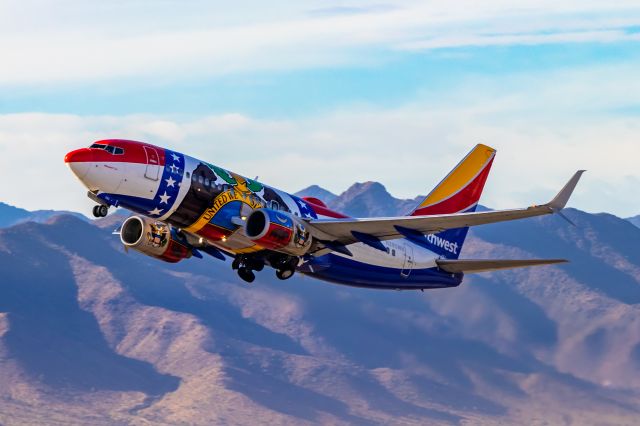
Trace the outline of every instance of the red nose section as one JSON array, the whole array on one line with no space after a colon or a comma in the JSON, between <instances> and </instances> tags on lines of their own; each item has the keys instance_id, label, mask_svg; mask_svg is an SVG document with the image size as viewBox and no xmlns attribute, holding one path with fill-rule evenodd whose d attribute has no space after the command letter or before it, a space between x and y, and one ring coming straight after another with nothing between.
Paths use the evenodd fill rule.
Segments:
<instances>
[{"instance_id":1,"label":"red nose section","mask_svg":"<svg viewBox=\"0 0 640 426\"><path fill-rule=\"evenodd\" d=\"M90 162L94 160L94 154L92 150L88 148L82 148L70 152L66 154L64 159L65 163L77 163Z\"/></svg>"}]
</instances>

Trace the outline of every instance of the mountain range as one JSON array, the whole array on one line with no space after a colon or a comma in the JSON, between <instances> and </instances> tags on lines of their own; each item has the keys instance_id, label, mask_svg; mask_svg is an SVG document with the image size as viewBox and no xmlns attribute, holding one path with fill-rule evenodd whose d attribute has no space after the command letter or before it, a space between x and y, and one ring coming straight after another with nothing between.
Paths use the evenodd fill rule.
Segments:
<instances>
[{"instance_id":1,"label":"mountain range","mask_svg":"<svg viewBox=\"0 0 640 426\"><path fill-rule=\"evenodd\" d=\"M639 227L640 227L640 215L626 219L628 220L635 225Z\"/></svg>"},{"instance_id":2,"label":"mountain range","mask_svg":"<svg viewBox=\"0 0 640 426\"><path fill-rule=\"evenodd\" d=\"M316 185L311 186L295 193L301 197L313 197L321 200L326 204L333 209L354 217L390 216L407 214L413 209L424 196L419 196L412 200L405 200L394 198L381 183L368 181L370 182L358 183L354 184L341 194L337 195Z\"/></svg>"},{"instance_id":3,"label":"mountain range","mask_svg":"<svg viewBox=\"0 0 640 426\"><path fill-rule=\"evenodd\" d=\"M53 217L63 214L69 214L83 220L87 220L86 217L81 214L67 211L43 210L30 211L0 202L0 228L11 226L17 224L31 221L34 222L44 223Z\"/></svg>"},{"instance_id":4,"label":"mountain range","mask_svg":"<svg viewBox=\"0 0 640 426\"><path fill-rule=\"evenodd\" d=\"M227 261L191 259L172 266L132 252L125 253L110 229L121 219L116 215L92 223L67 214L51 216L45 224L28 221L0 230L0 424L417 424L637 424L640 408L640 228L610 214L591 214L569 208L565 211L576 227L555 216L473 228L461 256L468 258L564 257L572 261L567 265L470 275L459 288L421 292L374 291L334 285L299 276L280 282L269 269L262 272L251 286L239 281ZM351 215L394 215L409 212L418 200L395 200L380 183L366 182L337 195L316 186L301 191Z\"/></svg>"}]
</instances>

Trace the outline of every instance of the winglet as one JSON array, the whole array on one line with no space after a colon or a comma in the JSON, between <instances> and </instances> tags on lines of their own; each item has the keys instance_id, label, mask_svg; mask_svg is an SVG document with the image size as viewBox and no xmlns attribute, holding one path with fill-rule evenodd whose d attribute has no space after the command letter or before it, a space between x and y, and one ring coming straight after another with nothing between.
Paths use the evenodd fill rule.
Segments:
<instances>
[{"instance_id":1,"label":"winglet","mask_svg":"<svg viewBox=\"0 0 640 426\"><path fill-rule=\"evenodd\" d=\"M554 212L558 212L563 209L566 205L581 177L585 170L578 170L566 184L562 189L547 206Z\"/></svg>"}]
</instances>

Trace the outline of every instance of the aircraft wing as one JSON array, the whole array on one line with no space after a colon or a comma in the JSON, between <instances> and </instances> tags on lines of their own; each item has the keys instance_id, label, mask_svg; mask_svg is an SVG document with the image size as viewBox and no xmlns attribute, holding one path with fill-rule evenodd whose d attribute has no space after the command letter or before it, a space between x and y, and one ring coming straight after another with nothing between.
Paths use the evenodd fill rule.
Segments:
<instances>
[{"instance_id":1,"label":"aircraft wing","mask_svg":"<svg viewBox=\"0 0 640 426\"><path fill-rule=\"evenodd\" d=\"M364 242L370 245L380 244L379 241L401 238L419 238L427 234L440 232L445 230L513 220L549 214L558 213L564 208L584 171L576 172L554 199L546 204L519 209L422 216L411 216L376 218L336 219L324 219L312 220L308 222L312 228L322 234L320 239L328 249L338 251L345 245L357 242Z\"/></svg>"}]
</instances>

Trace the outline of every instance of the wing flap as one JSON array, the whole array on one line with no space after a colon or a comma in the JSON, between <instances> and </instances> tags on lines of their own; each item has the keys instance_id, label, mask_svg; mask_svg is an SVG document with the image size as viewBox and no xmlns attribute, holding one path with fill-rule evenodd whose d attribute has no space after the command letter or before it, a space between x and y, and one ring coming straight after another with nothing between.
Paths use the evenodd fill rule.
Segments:
<instances>
[{"instance_id":1,"label":"wing flap","mask_svg":"<svg viewBox=\"0 0 640 426\"><path fill-rule=\"evenodd\" d=\"M510 269L525 267L567 263L567 260L561 259L540 259L518 260L451 260L439 259L435 261L441 270L452 273L476 273L499 270Z\"/></svg>"}]
</instances>

